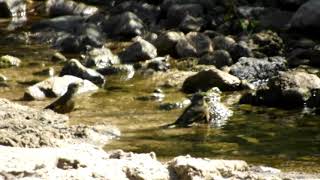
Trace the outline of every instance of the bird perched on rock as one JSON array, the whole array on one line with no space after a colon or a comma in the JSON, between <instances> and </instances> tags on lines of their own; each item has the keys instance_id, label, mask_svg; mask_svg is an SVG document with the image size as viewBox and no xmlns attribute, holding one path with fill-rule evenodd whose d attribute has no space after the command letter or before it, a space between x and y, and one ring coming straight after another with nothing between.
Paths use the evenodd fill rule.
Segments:
<instances>
[{"instance_id":1,"label":"bird perched on rock","mask_svg":"<svg viewBox=\"0 0 320 180\"><path fill-rule=\"evenodd\" d=\"M62 114L71 112L74 108L75 105L74 98L75 95L82 83L71 83L69 85L66 93L55 101L46 107L44 108L46 109L50 109L58 113L60 113Z\"/></svg>"},{"instance_id":2,"label":"bird perched on rock","mask_svg":"<svg viewBox=\"0 0 320 180\"><path fill-rule=\"evenodd\" d=\"M193 95L191 101L192 103L186 108L182 114L174 123L170 125L170 127L173 126L186 127L190 125L195 122L198 122L209 123L210 119L210 114L208 105L206 101L206 96L202 93L200 92Z\"/></svg>"}]
</instances>

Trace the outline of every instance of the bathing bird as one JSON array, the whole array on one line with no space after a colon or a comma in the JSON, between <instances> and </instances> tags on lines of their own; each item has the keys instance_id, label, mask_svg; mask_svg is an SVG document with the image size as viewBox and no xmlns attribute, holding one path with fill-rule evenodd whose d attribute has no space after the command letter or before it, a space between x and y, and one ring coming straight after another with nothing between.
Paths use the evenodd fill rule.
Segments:
<instances>
[{"instance_id":1,"label":"bathing bird","mask_svg":"<svg viewBox=\"0 0 320 180\"><path fill-rule=\"evenodd\" d=\"M205 95L202 93L197 93L193 95L191 101L192 103L185 109L180 117L172 124L170 126L175 125L173 126L184 127L190 126L193 123L197 122L198 123L208 123L210 120L210 115L208 105L206 101Z\"/></svg>"},{"instance_id":2,"label":"bathing bird","mask_svg":"<svg viewBox=\"0 0 320 180\"><path fill-rule=\"evenodd\" d=\"M55 101L46 107L44 108L46 109L50 109L58 113L63 114L71 112L74 108L75 106L74 97L82 83L71 83L69 85L66 93Z\"/></svg>"}]
</instances>

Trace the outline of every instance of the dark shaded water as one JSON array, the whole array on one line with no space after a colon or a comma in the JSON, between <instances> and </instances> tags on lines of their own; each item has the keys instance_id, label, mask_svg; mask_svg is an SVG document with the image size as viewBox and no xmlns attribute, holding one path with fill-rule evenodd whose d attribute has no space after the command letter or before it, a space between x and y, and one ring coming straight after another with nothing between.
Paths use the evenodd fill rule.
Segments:
<instances>
[{"instance_id":1,"label":"dark shaded water","mask_svg":"<svg viewBox=\"0 0 320 180\"><path fill-rule=\"evenodd\" d=\"M312 172L320 172L320 116L311 114L304 110L281 110L272 108L256 107L245 105L233 105L229 107L235 112L226 125L219 129L201 126L191 128L169 129L159 128L165 124L174 122L183 110L163 111L158 109L159 102L147 101L139 101L135 99L137 96L150 94L158 85L161 80L161 75L154 76L140 76L128 81L122 81L117 77L109 77L106 87L97 92L79 96L77 100L77 110L69 114L73 123L105 123L119 127L122 132L122 137L105 146L105 150L122 149L126 151L143 152L154 151L160 159L164 160L178 155L189 154L193 156L200 157L235 159L242 159L252 163L268 165L288 170L292 170ZM55 65L49 61L53 51L46 47L40 46L29 46L11 45L0 43L0 55L13 55L22 59L23 63L21 67L15 68L0 69L0 72L9 78L8 87L0 86L0 97L15 100L21 99L25 87L46 78L32 75L35 72L53 66L58 72L62 65ZM165 101L170 102L179 101L185 96L177 89L164 89L166 96ZM41 101L21 102L21 103L41 108L50 103L52 100ZM225 95L224 100L227 102L236 100L238 95L234 94Z\"/></svg>"}]
</instances>

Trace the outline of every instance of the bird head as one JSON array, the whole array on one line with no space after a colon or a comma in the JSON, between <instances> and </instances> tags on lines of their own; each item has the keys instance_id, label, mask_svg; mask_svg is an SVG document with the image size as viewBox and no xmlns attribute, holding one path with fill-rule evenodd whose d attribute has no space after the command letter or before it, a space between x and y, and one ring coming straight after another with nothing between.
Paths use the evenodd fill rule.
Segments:
<instances>
[{"instance_id":1,"label":"bird head","mask_svg":"<svg viewBox=\"0 0 320 180\"><path fill-rule=\"evenodd\" d=\"M66 91L72 94L75 94L78 90L83 84L83 82L74 82L76 83L70 83L68 86L68 90Z\"/></svg>"}]
</instances>

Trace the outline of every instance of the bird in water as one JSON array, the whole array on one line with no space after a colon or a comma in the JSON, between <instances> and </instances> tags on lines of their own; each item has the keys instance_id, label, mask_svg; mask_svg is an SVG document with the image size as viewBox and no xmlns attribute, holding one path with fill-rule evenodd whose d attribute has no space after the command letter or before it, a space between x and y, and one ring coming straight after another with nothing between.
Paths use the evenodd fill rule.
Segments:
<instances>
[{"instance_id":1,"label":"bird in water","mask_svg":"<svg viewBox=\"0 0 320 180\"><path fill-rule=\"evenodd\" d=\"M186 127L192 124L193 123L197 122L209 123L210 119L210 114L208 105L206 101L206 96L202 93L200 92L193 95L191 100L192 102L184 111L182 114L174 123L169 125L169 127L173 127L175 126L182 127Z\"/></svg>"},{"instance_id":2,"label":"bird in water","mask_svg":"<svg viewBox=\"0 0 320 180\"><path fill-rule=\"evenodd\" d=\"M63 114L71 112L74 108L75 106L74 97L82 83L71 83L69 85L66 93L55 101L46 107L44 108L46 109L50 109L58 113Z\"/></svg>"}]
</instances>

